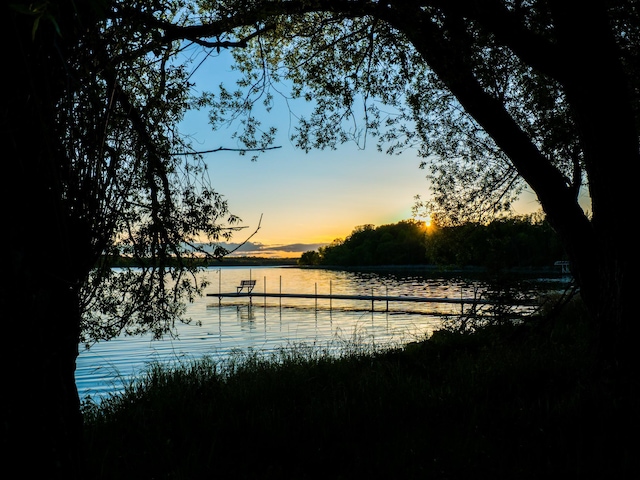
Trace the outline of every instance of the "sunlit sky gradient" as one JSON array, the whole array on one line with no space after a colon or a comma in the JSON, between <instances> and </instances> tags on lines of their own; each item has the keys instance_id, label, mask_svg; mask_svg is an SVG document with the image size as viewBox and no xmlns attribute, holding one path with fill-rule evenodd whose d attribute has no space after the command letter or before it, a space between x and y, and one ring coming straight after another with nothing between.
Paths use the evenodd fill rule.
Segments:
<instances>
[{"instance_id":1,"label":"sunlit sky gradient","mask_svg":"<svg viewBox=\"0 0 640 480\"><path fill-rule=\"evenodd\" d=\"M313 151L307 154L295 147L289 139L295 126L283 99L276 99L275 108L262 119L265 129L274 124L280 130L275 144L281 148L262 153L257 161L251 162L251 155L241 156L236 152L219 152L207 154L205 158L209 167L212 185L227 201L231 212L241 218L246 229L235 234L234 241L241 242L255 231L262 215L261 228L238 253L245 255L254 255L284 257L291 256L299 257L302 252L315 249L336 239L348 236L357 225L371 224L377 226L411 218L415 195L428 198L429 188L424 171L419 168L421 160L414 152L409 151L397 156L391 156L377 151L374 140L369 141L364 150L353 144L343 144L336 150ZM180 131L194 138L194 148L201 151L222 147L238 148L232 137L234 126L213 132L208 122L207 111L190 112L180 126ZM207 59L192 78L196 83L195 92L206 90L217 92L217 86L222 82L233 90L234 75L231 71L229 55ZM529 194L515 207L515 213L524 214L539 210L539 203Z\"/></svg>"}]
</instances>

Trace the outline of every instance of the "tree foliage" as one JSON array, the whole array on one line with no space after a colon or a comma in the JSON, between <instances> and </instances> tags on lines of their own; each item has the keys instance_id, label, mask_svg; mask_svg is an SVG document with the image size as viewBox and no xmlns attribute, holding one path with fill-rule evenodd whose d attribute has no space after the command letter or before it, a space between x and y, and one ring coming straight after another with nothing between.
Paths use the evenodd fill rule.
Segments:
<instances>
[{"instance_id":1,"label":"tree foliage","mask_svg":"<svg viewBox=\"0 0 640 480\"><path fill-rule=\"evenodd\" d=\"M432 190L429 201L421 205L453 224L471 220L484 221L506 212L527 184L527 176L516 168L505 149L462 103L439 68L465 78L460 88L475 88L526 137L530 146L557 172L576 198L585 182L581 148L570 106L560 85L515 54L484 21L489 12L475 12L464 2L447 8L438 2L423 2L423 6L390 4L387 11L374 2L322 2L318 5L302 2L266 2L273 10L287 12L280 15L264 13L258 28L246 27L235 32L239 37L248 37L260 30L247 44L248 48L233 50L238 69L245 75L232 95L225 86L212 104L215 123L229 119L228 111L252 119L252 129L245 129L245 136L258 132L255 111L261 101L269 110L274 95L283 95L289 100L303 99L311 102L311 113L298 115L292 140L300 149L336 148L342 143L354 141L363 147L373 137L379 150L392 154L412 150L422 158ZM529 25L530 35L539 35L538 41L552 41L546 27L549 18L541 5L532 4L526 7L506 6L502 14ZM429 55L413 37L412 22L398 24L400 16L410 17L412 13L433 24L427 34L445 38L439 45L423 47L434 51L433 67ZM633 23L621 22L619 34L624 38ZM294 5L305 14L291 15ZM633 62L633 53L627 51L628 63ZM487 11L499 9L494 1ZM283 91L283 85L291 85L290 92ZM209 8L217 8L216 1Z\"/></svg>"},{"instance_id":2,"label":"tree foliage","mask_svg":"<svg viewBox=\"0 0 640 480\"><path fill-rule=\"evenodd\" d=\"M96 32L100 39L90 39L90 45L97 45L101 49L90 56L99 58L102 81L83 81L74 95L74 105L84 105L84 113L77 108L68 108L69 116L63 120L67 129L95 130L93 137L74 135L77 145L73 150L85 152L78 163L105 170L104 176L88 176L101 189L91 193L81 192L80 198L94 197L103 200L108 207L97 211L108 227L97 235L104 243L101 253L110 256L122 255L144 260L145 267L114 273L107 261L93 272L88 281L83 328L90 338L107 338L123 329L132 334L151 329L157 336L172 330L173 323L183 313L183 302L201 293L204 286L193 274L197 271L187 259L207 255L201 244L213 246L213 257L225 254L218 244L220 239L229 237L233 229L226 226L236 224L239 219L229 214L226 201L211 187L207 171L200 155L180 155L176 152L193 152L186 138L177 131L176 124L193 105L190 90L188 65L175 61L180 48L179 43L161 43L157 31L141 31L135 21L116 17L108 19ZM167 9L162 13L177 22L185 21L179 5L159 4L155 7ZM84 79L92 74L81 70L92 64L81 48L74 60ZM127 5L141 10L148 2ZM95 154L95 145L101 145L100 155Z\"/></svg>"},{"instance_id":3,"label":"tree foliage","mask_svg":"<svg viewBox=\"0 0 640 480\"><path fill-rule=\"evenodd\" d=\"M486 224L470 222L462 225L439 227L434 228L426 238L427 257L430 263L441 265L470 266L480 266L492 271L499 271L504 269L537 267L548 268L566 256L559 237L547 221L536 219L535 216L529 216L498 219Z\"/></svg>"},{"instance_id":4,"label":"tree foliage","mask_svg":"<svg viewBox=\"0 0 640 480\"><path fill-rule=\"evenodd\" d=\"M52 188L58 191L61 214L70 219L70 240L81 264L80 277L68 280L81 284L82 337L88 341L112 337L121 332L136 333L151 331L157 336L170 332L183 311L183 303L202 292L203 285L195 277L196 270L187 259L207 254L200 244L209 244L215 258L225 254L217 242L231 234L239 219L229 213L226 200L212 188L201 155L176 153L193 152L188 139L177 131L177 123L192 106L188 65L176 62L180 44L161 42L157 31L145 29L134 20L120 17L116 9L101 12L100 21L82 32L82 23L92 17L78 17L77 22L46 24L35 21L33 31L34 43L50 36L62 52L50 62L62 62L66 73L58 80L63 86L57 91L40 91L41 100L56 106L55 118L41 120L53 122L50 143L58 150L59 164L51 167L55 172ZM138 9L163 9L163 15L179 23L185 21L181 6L146 2L128 2L128 7ZM144 259L145 268L112 271L110 263L96 260L118 256ZM54 18L62 13L50 12L44 18ZM77 34L76 44L66 41ZM92 7L105 6L102 2L93 2Z\"/></svg>"},{"instance_id":5,"label":"tree foliage","mask_svg":"<svg viewBox=\"0 0 640 480\"><path fill-rule=\"evenodd\" d=\"M425 240L426 228L423 222L408 220L392 224L375 227L371 225L365 225L355 228L345 240L335 240L332 244L319 249L317 262L321 265L361 266L382 265L400 265L425 264Z\"/></svg>"},{"instance_id":6,"label":"tree foliage","mask_svg":"<svg viewBox=\"0 0 640 480\"><path fill-rule=\"evenodd\" d=\"M293 85L288 96L313 101L311 113L301 115L292 139L300 148L336 148L341 142L375 138L379 148L392 153L414 148L423 159L432 187L431 197L416 206L430 210L444 224L459 225L471 220L483 223L508 211L523 187L533 189L549 222L562 240L582 296L600 330L603 348L610 356L629 349L613 345L630 337L636 326L630 321L629 258L637 259L624 224L631 214L635 177L621 173L640 160L639 132L640 78L638 71L640 44L640 12L633 0L602 0L586 3L575 0L513 2L509 0L399 1L288 0L284 1L226 2L206 1L201 3L208 16L190 31L242 41L247 48L233 52L246 79L237 94L218 98L214 111L250 114L261 99L268 105L279 80ZM579 199L585 190L592 204L584 209Z\"/></svg>"},{"instance_id":7,"label":"tree foliage","mask_svg":"<svg viewBox=\"0 0 640 480\"><path fill-rule=\"evenodd\" d=\"M550 267L565 256L560 238L547 222L536 215L492 220L487 224L472 222L454 226L427 226L422 222L411 220L381 226L365 225L355 228L346 239L338 239L316 251L305 252L297 262L301 265L349 266L395 265L431 265L465 267L484 267L491 271L498 271L511 268Z\"/></svg>"}]
</instances>

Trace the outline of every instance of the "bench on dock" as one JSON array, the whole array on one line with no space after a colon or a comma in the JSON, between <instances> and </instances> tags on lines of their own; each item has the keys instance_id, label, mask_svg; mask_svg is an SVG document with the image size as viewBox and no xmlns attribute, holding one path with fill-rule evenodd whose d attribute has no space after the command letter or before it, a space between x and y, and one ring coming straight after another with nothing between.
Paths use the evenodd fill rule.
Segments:
<instances>
[{"instance_id":1,"label":"bench on dock","mask_svg":"<svg viewBox=\"0 0 640 480\"><path fill-rule=\"evenodd\" d=\"M247 292L247 293L251 293L256 284L256 280L242 280L239 286L237 286L237 293L239 294L242 290L246 288Z\"/></svg>"}]
</instances>

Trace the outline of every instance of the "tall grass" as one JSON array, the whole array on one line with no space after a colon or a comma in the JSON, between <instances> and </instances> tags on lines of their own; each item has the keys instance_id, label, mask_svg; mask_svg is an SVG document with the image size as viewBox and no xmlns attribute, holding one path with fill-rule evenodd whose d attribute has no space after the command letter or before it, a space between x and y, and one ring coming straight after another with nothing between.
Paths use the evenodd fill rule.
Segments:
<instances>
[{"instance_id":1,"label":"tall grass","mask_svg":"<svg viewBox=\"0 0 640 480\"><path fill-rule=\"evenodd\" d=\"M85 445L87 478L112 479L288 478L292 479L417 478L593 478L593 474L626 479L636 466L634 445L620 433L638 419L631 387L638 381L613 379L595 362L588 349L587 330L578 306L556 322L489 327L472 332L438 331L431 338L401 346L382 348L353 339L337 349L295 344L266 355L256 351L237 352L224 362L209 357L172 364L152 364L141 378L127 385L123 393L84 406L86 438Z\"/></svg>"}]
</instances>

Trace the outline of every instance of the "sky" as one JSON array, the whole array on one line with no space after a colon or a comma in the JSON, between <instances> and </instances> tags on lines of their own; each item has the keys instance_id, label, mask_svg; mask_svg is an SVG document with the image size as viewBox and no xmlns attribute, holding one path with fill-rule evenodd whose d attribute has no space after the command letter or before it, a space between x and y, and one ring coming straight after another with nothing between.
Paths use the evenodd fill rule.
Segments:
<instances>
[{"instance_id":1,"label":"sky","mask_svg":"<svg viewBox=\"0 0 640 480\"><path fill-rule=\"evenodd\" d=\"M233 242L243 242L260 226L258 230L236 254L281 257L298 257L304 252L346 237L358 226L368 224L379 226L412 218L411 211L416 194L428 199L429 187L425 171L418 168L422 160L412 151L392 156L377 151L374 140L368 141L365 149L360 149L353 143L340 145L337 150L315 150L308 153L296 148L289 139L294 126L291 122L288 108L283 99L276 99L275 108L261 119L266 126L274 125L280 130L275 145L281 148L261 153L257 161L251 161L251 155L240 156L237 152L219 152L206 154L205 160L208 165L213 188L227 200L230 212L240 217L245 229L234 234ZM235 127L212 131L207 119L207 111L189 112L179 126L181 132L193 138L194 148L201 151L218 148L238 148L232 137ZM206 59L193 76L195 93L204 90L217 91L216 86L222 82L231 87L235 77L231 70L229 56ZM528 194L515 208L515 213L524 214L540 210L535 198Z\"/></svg>"}]
</instances>

